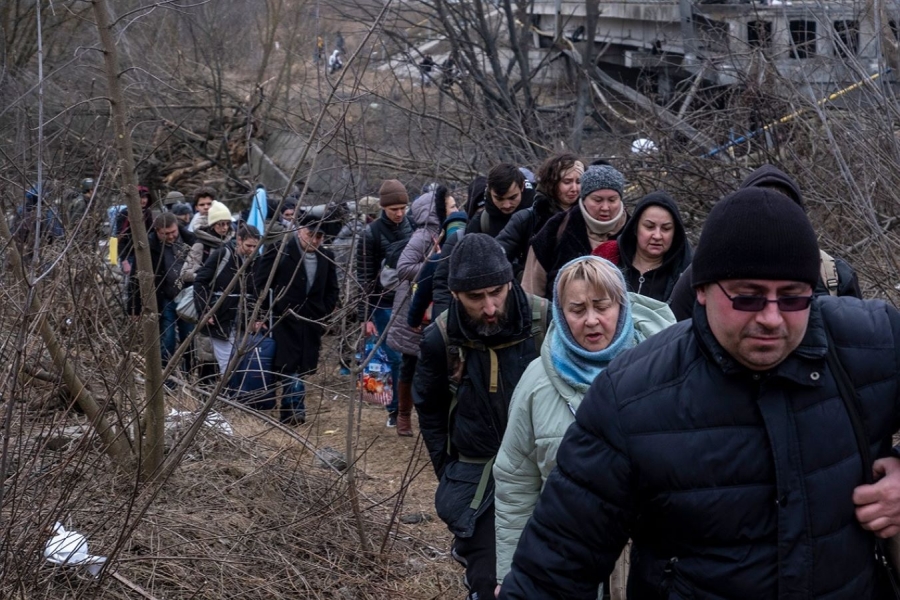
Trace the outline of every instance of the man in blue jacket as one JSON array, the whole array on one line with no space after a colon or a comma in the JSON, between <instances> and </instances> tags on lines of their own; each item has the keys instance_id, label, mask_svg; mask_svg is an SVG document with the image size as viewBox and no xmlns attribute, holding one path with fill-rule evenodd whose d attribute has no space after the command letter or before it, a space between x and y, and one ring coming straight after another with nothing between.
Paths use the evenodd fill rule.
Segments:
<instances>
[{"instance_id":1,"label":"man in blue jacket","mask_svg":"<svg viewBox=\"0 0 900 600\"><path fill-rule=\"evenodd\" d=\"M693 283L697 296L693 319L672 327L616 359L593 384L559 450L558 463L523 534L499 597L503 599L596 598L597 585L608 576L628 538L633 540L628 596L635 599L872 599L888 597L884 569L875 560L876 536L896 534L898 460L891 455L891 436L900 425L900 313L885 302L812 295L819 273L819 252L814 231L801 207L774 191L752 188L732 193L713 208L704 227L693 262ZM881 480L866 486L860 448L865 447L876 462L864 466ZM853 393L839 393L837 370L829 365L843 364ZM860 417L854 427L851 406Z\"/></svg>"}]
</instances>

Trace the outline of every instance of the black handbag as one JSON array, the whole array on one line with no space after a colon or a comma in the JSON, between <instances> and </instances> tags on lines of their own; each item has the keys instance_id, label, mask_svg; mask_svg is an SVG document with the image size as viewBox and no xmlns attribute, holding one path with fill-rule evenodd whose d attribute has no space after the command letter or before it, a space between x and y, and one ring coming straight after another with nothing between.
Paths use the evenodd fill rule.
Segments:
<instances>
[{"instance_id":1,"label":"black handbag","mask_svg":"<svg viewBox=\"0 0 900 600\"><path fill-rule=\"evenodd\" d=\"M828 346L826 356L827 363L834 376L839 392L851 421L860 455L864 481L868 484L874 483L872 468L873 463L868 438L859 408L861 404L857 391L853 386L850 378L839 359L833 339L826 324L825 329ZM875 553L876 561L883 567L884 575L889 582L895 598L900 599L900 580L898 580L898 573L900 554L897 550L900 543L900 534L889 539L885 539L875 536Z\"/></svg>"}]
</instances>

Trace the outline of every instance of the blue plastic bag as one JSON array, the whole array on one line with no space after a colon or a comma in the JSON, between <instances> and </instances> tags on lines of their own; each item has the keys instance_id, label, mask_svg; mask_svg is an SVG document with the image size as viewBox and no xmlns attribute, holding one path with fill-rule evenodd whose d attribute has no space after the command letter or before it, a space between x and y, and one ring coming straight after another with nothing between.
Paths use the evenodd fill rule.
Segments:
<instances>
[{"instance_id":1,"label":"blue plastic bag","mask_svg":"<svg viewBox=\"0 0 900 600\"><path fill-rule=\"evenodd\" d=\"M384 348L380 346L361 372L357 385L362 393L362 398L366 403L384 406L390 404L393 394L390 362ZM371 354L377 342L377 337L373 336L366 339L364 354L356 354L357 364L361 364L363 360Z\"/></svg>"}]
</instances>

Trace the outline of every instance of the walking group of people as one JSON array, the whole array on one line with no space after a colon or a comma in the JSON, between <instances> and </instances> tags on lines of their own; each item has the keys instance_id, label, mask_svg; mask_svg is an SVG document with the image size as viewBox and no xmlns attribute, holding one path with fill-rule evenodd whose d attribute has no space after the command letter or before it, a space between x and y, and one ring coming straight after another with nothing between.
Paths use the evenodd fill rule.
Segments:
<instances>
[{"instance_id":1,"label":"walking group of people","mask_svg":"<svg viewBox=\"0 0 900 600\"><path fill-rule=\"evenodd\" d=\"M512 164L500 164L472 182L461 201L444 185L430 183L413 201L400 180L384 180L376 198L366 198L374 213L346 224L358 241L344 276L355 275L361 337L381 338L391 366L393 395L386 407L388 424L401 436L413 436L413 409L437 478L435 509L453 535L452 556L464 566L469 599L612 598L891 598L891 572L884 564L882 538L900 533L900 464L890 438L900 427L900 313L882 301L862 299L856 275L847 263L820 250L798 185L788 174L766 164L713 207L692 249L675 199L665 191L652 192L627 209L625 175L604 161L589 164L565 152L546 159L535 175ZM234 228L229 210L205 187L193 195L198 216L188 227L167 212L148 223L165 357L174 351L173 302L184 285L195 286L195 301L219 369L224 372L243 333L270 332L276 347L275 369L284 383L281 418L288 423L304 422L302 378L316 370L325 321L338 305L338 275L333 254L323 247L325 216L291 206L282 232L270 239L244 223ZM124 270L129 254L126 225L120 245Z\"/></svg>"},{"instance_id":2,"label":"walking group of people","mask_svg":"<svg viewBox=\"0 0 900 600\"><path fill-rule=\"evenodd\" d=\"M900 463L890 438L900 427L900 313L882 301L862 299L856 275L847 263L820 250L798 185L789 175L768 164L750 174L738 190L718 201L706 220L696 248L691 248L675 199L663 190L647 194L629 212L623 201L626 184L623 174L607 163L587 165L573 154L558 154L541 165L535 186L525 170L503 163L470 185L465 206L459 206L446 187L431 186L411 203L400 181L384 181L380 191L381 215L366 228L357 251L358 279L367 293L359 312L367 335L385 335L397 384L387 423L410 436L413 407L438 480L435 508L454 536L451 554L464 566L468 598L661 598L892 598L892 571L884 565L882 538L900 533Z\"/></svg>"},{"instance_id":3,"label":"walking group of people","mask_svg":"<svg viewBox=\"0 0 900 600\"><path fill-rule=\"evenodd\" d=\"M244 222L237 223L227 206L216 199L216 189L204 186L193 192L195 214L187 223L170 210L153 217L149 208L149 190L141 188L142 218L147 226L164 364L174 355L178 344L188 339L195 327L200 326L183 366L187 371L196 368L203 375L225 374L234 369L241 356L260 345L263 334L273 340L274 354L264 368L271 368L281 392L279 420L292 425L306 422L304 378L315 372L327 319L337 307L339 293L334 256L322 246L326 217L307 213L295 214L294 205L287 202L278 227L264 241L258 228ZM136 267L129 214L124 212L117 227L119 260L123 272L132 276ZM137 277L130 277L128 310L135 318L142 313L141 300ZM198 324L178 313L179 299L190 288ZM267 397L258 407L267 409L274 403Z\"/></svg>"}]
</instances>

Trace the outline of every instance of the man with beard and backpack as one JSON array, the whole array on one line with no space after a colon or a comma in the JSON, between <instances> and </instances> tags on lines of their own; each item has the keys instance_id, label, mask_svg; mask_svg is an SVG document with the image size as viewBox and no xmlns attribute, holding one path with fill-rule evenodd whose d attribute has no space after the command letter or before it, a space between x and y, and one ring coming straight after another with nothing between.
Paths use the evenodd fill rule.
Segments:
<instances>
[{"instance_id":1,"label":"man with beard and backpack","mask_svg":"<svg viewBox=\"0 0 900 600\"><path fill-rule=\"evenodd\" d=\"M493 597L496 584L495 544L492 467L506 428L508 410L513 391L529 363L538 357L547 324L547 301L525 293L514 279L512 267L498 242L486 234L468 234L462 237L450 259L449 286L453 296L450 305L424 332L420 348L420 356L413 382L413 397L421 432L440 483L435 495L437 513L454 535L453 555L465 568L469 600L485 600Z\"/></svg>"},{"instance_id":2,"label":"man with beard and backpack","mask_svg":"<svg viewBox=\"0 0 900 600\"><path fill-rule=\"evenodd\" d=\"M359 303L358 311L365 337L381 336L391 320L395 289L399 283L396 271L396 264L415 227L407 215L409 199L406 189L400 181L393 179L384 181L379 191L379 201L382 211L379 217L367 226L358 243L356 257L357 279L366 296ZM396 427L398 407L398 378L401 366L401 356L385 343L384 348L390 360L393 396L386 408L388 413L387 427Z\"/></svg>"}]
</instances>

